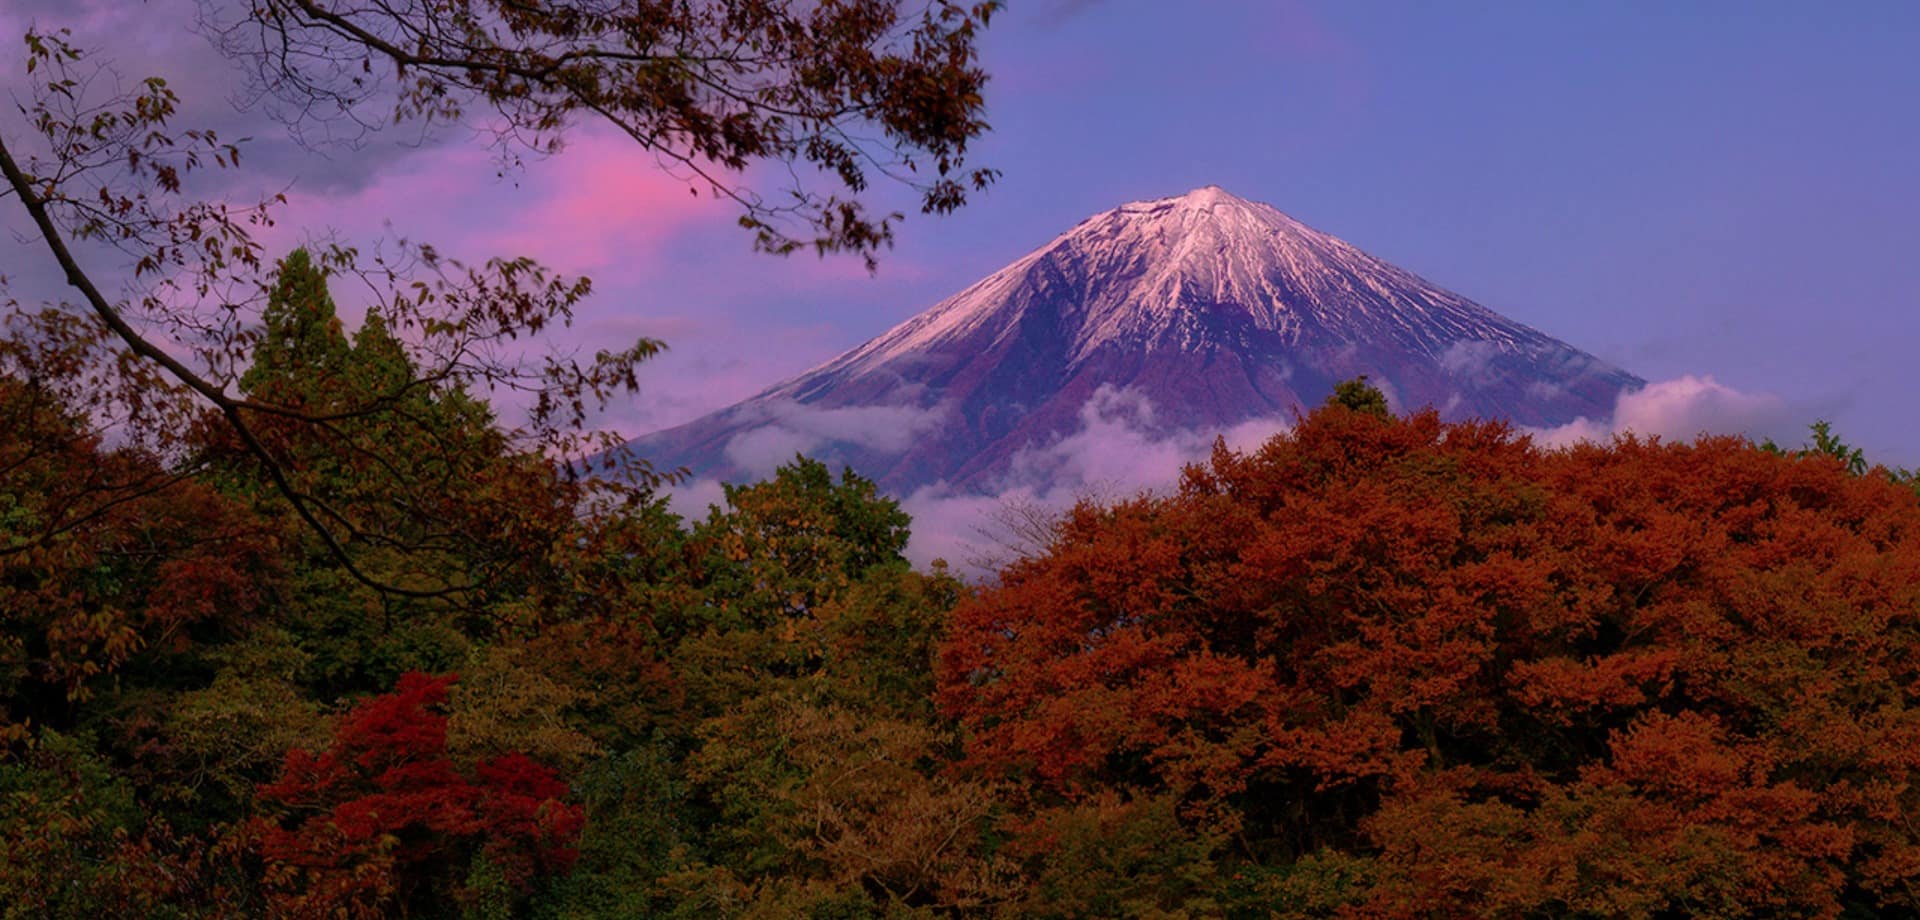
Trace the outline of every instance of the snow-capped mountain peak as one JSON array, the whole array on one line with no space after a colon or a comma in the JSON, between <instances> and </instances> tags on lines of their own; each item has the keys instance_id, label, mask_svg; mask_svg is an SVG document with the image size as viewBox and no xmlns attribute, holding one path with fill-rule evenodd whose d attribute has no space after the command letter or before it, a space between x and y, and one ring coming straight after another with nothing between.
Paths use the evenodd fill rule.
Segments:
<instances>
[{"instance_id":1,"label":"snow-capped mountain peak","mask_svg":"<svg viewBox=\"0 0 1920 920\"><path fill-rule=\"evenodd\" d=\"M898 358L971 338L980 327L998 324L1003 330L1036 300L1069 299L1060 314L1072 344L1070 361L1081 362L1107 344L1138 340L1152 347L1203 347L1210 342L1180 318L1194 312L1239 311L1254 326L1292 343L1315 331L1354 337L1385 335L1431 357L1460 337L1490 341L1503 350L1524 347L1536 334L1313 228L1270 206L1242 199L1214 185L1174 197L1129 203L1094 216L1017 261L832 364L846 370L872 369Z\"/></svg>"},{"instance_id":2,"label":"snow-capped mountain peak","mask_svg":"<svg viewBox=\"0 0 1920 920\"><path fill-rule=\"evenodd\" d=\"M1092 216L1005 267L863 345L744 404L639 443L655 462L724 471L726 445L789 405L840 411L863 406L939 411L942 427L913 439L904 451L877 451L835 435L848 459L896 489L942 480L984 484L1022 447L1057 437L1098 387L1137 389L1153 402L1168 425L1221 427L1318 403L1337 380L1366 372L1405 408L1431 403L1449 416L1490 415L1538 425L1607 414L1618 391L1641 384L1632 376L1306 225L1271 206L1207 185L1175 197L1132 202Z\"/></svg>"}]
</instances>

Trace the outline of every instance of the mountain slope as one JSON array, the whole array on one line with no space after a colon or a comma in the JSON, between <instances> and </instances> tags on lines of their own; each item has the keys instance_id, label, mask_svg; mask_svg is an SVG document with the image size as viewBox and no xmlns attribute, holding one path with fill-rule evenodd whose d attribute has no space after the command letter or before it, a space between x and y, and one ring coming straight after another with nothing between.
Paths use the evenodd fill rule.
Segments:
<instances>
[{"instance_id":1,"label":"mountain slope","mask_svg":"<svg viewBox=\"0 0 1920 920\"><path fill-rule=\"evenodd\" d=\"M697 478L734 478L759 472L798 450L848 463L899 495L941 481L958 490L991 491L1021 451L1041 447L1073 432L1089 399L1103 387L1134 391L1158 410L1133 422L1161 430L1216 430L1318 404L1339 380L1366 373L1401 407L1436 406L1446 417L1487 416L1539 427L1610 414L1617 393L1643 384L1630 374L1306 226L1273 208L1207 186L1179 197L1131 203L1095 216L1012 264L869 342L742 403L632 444L659 467L687 466Z\"/></svg>"}]
</instances>

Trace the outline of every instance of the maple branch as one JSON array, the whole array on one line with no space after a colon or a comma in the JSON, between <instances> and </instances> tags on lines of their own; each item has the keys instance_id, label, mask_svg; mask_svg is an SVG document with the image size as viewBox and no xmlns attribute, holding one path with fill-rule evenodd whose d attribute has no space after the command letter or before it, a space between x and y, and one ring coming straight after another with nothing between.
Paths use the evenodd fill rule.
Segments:
<instances>
[{"instance_id":1,"label":"maple branch","mask_svg":"<svg viewBox=\"0 0 1920 920\"><path fill-rule=\"evenodd\" d=\"M64 273L67 284L79 292L93 313L133 354L159 365L173 378L215 406L247 449L260 463L276 491L287 500L304 523L321 539L328 551L354 580L379 592L417 598L442 598L469 590L471 586L449 586L438 589L417 589L396 585L370 575L360 567L334 533L319 518L304 495L291 484L281 466L242 417L243 410L255 408L246 400L235 398L138 332L103 294L78 262L46 207L46 202L35 190L33 180L16 164L4 137L0 135L0 172L31 218L49 250Z\"/></svg>"},{"instance_id":2,"label":"maple branch","mask_svg":"<svg viewBox=\"0 0 1920 920\"><path fill-rule=\"evenodd\" d=\"M155 482L124 486L121 494L43 530L39 535L27 541L0 548L0 558L28 552L48 545L55 539L101 518L117 507L156 495L192 478L199 470L186 470L155 478Z\"/></svg>"}]
</instances>

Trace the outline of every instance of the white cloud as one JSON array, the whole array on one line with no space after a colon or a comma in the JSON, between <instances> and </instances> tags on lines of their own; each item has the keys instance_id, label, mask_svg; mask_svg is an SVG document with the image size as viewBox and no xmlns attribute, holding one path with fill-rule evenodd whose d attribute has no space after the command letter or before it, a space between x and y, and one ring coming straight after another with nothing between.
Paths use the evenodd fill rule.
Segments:
<instances>
[{"instance_id":1,"label":"white cloud","mask_svg":"<svg viewBox=\"0 0 1920 920\"><path fill-rule=\"evenodd\" d=\"M1490 362L1501 351L1497 343L1484 340L1461 340L1448 346L1439 357L1440 366L1450 373L1478 383L1490 369Z\"/></svg>"},{"instance_id":2,"label":"white cloud","mask_svg":"<svg viewBox=\"0 0 1920 920\"><path fill-rule=\"evenodd\" d=\"M1544 402L1556 399L1566 394L1566 388L1561 384L1549 381L1532 381L1525 386L1525 393L1529 398Z\"/></svg>"},{"instance_id":3,"label":"white cloud","mask_svg":"<svg viewBox=\"0 0 1920 920\"><path fill-rule=\"evenodd\" d=\"M690 524L707 518L710 508L723 505L725 496L722 483L712 479L703 479L683 483L666 490L668 510Z\"/></svg>"},{"instance_id":4,"label":"white cloud","mask_svg":"<svg viewBox=\"0 0 1920 920\"><path fill-rule=\"evenodd\" d=\"M1628 432L1670 440L1689 440L1704 434L1726 434L1790 439L1804 427L1804 419L1775 394L1749 393L1720 384L1713 377L1685 375L1677 379L1655 382L1635 391L1620 394L1610 420L1583 418L1552 429L1528 429L1538 443L1548 446L1565 446L1581 441L1604 441L1614 435Z\"/></svg>"},{"instance_id":5,"label":"white cloud","mask_svg":"<svg viewBox=\"0 0 1920 920\"><path fill-rule=\"evenodd\" d=\"M1231 447L1252 447L1288 426L1275 420L1252 420L1226 432L1197 430L1162 431L1155 423L1155 408L1146 394L1134 389L1117 389L1103 384L1078 412L1079 427L1072 433L1045 446L1028 448L1013 455L1000 491L1043 488L1056 497L1062 491L1077 494L1090 488L1125 493L1170 485L1186 465L1206 457L1216 436L1226 436Z\"/></svg>"},{"instance_id":6,"label":"white cloud","mask_svg":"<svg viewBox=\"0 0 1920 920\"><path fill-rule=\"evenodd\" d=\"M1077 429L1056 441L1020 451L1010 459L1008 473L993 485L993 494L956 493L941 484L924 488L903 500L903 507L914 517L913 539L906 552L916 564L924 565L939 557L964 568L974 561L1007 554L1005 544L1015 539L996 516L1027 516L1040 511L1062 512L1082 498L1109 499L1173 487L1185 466L1207 459L1216 437L1223 437L1231 449L1248 452L1289 427L1289 422L1277 419L1253 419L1226 430L1163 429L1155 424L1156 410L1149 397L1137 390L1101 386L1079 410ZM971 574L984 574L976 565Z\"/></svg>"},{"instance_id":7,"label":"white cloud","mask_svg":"<svg viewBox=\"0 0 1920 920\"><path fill-rule=\"evenodd\" d=\"M903 453L919 435L945 422L950 408L944 405L925 409L909 405L832 408L810 407L791 400L769 400L752 404L749 410L767 423L736 436L724 447L728 461L755 476L767 476L798 453L811 454L828 443L850 444L887 453Z\"/></svg>"}]
</instances>

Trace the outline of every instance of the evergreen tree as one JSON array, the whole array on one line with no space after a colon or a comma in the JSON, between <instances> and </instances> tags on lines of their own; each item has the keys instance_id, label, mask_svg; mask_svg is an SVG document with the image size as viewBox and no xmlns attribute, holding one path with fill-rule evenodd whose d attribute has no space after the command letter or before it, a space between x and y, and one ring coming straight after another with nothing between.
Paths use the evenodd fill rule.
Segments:
<instances>
[{"instance_id":1,"label":"evergreen tree","mask_svg":"<svg viewBox=\"0 0 1920 920\"><path fill-rule=\"evenodd\" d=\"M298 406L325 405L327 395L343 385L351 350L327 287L325 274L313 261L305 248L295 250L278 264L278 271L261 318L263 329L253 352L252 365L240 380L242 390L252 397Z\"/></svg>"},{"instance_id":2,"label":"evergreen tree","mask_svg":"<svg viewBox=\"0 0 1920 920\"><path fill-rule=\"evenodd\" d=\"M1369 384L1367 375L1363 375L1338 383L1326 402L1329 406L1338 405L1353 411L1391 418L1391 411L1384 393L1379 389Z\"/></svg>"}]
</instances>

